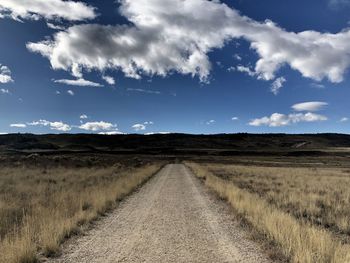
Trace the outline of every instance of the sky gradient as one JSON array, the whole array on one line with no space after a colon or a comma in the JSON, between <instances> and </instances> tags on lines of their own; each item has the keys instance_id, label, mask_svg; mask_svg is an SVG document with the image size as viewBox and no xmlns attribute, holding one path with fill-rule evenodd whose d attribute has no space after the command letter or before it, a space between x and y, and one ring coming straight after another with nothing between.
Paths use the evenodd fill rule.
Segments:
<instances>
[{"instance_id":1,"label":"sky gradient","mask_svg":"<svg viewBox=\"0 0 350 263\"><path fill-rule=\"evenodd\" d=\"M307 1L253 0L210 1L206 0L138 0L102 1L24 0L12 1L0 0L0 133L99 133L103 134L175 132L207 134L244 132L257 133L314 133L327 132L350 133L349 87L350 47L350 0L311 0Z\"/></svg>"}]
</instances>

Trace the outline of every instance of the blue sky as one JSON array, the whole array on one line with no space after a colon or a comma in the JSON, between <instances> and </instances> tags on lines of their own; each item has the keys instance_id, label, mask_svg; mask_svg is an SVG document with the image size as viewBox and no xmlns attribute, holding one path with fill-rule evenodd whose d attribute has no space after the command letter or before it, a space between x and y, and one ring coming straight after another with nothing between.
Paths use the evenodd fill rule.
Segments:
<instances>
[{"instance_id":1,"label":"blue sky","mask_svg":"<svg viewBox=\"0 0 350 263\"><path fill-rule=\"evenodd\" d=\"M245 132L260 133L275 132L298 133L333 132L350 133L349 87L350 47L350 0L310 0L306 1L252 0L209 1L205 0L138 0L104 1L24 0L12 1L0 0L0 133L28 132L33 133L101 133L105 134L128 133L178 132L193 133L228 133Z\"/></svg>"}]
</instances>

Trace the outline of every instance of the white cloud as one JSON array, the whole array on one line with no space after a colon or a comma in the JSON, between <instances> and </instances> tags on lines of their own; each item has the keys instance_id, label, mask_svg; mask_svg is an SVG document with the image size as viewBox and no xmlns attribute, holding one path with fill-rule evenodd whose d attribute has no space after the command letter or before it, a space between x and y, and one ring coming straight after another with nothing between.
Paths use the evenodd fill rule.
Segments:
<instances>
[{"instance_id":1,"label":"white cloud","mask_svg":"<svg viewBox=\"0 0 350 263\"><path fill-rule=\"evenodd\" d=\"M90 81L80 78L75 80L67 79L54 80L55 84L56 83L64 84L74 86L81 86L86 87L84 86L95 87L104 87L101 84Z\"/></svg>"},{"instance_id":2,"label":"white cloud","mask_svg":"<svg viewBox=\"0 0 350 263\"><path fill-rule=\"evenodd\" d=\"M125 134L117 130L114 131L104 132L100 132L97 134L102 135L116 135Z\"/></svg>"},{"instance_id":3,"label":"white cloud","mask_svg":"<svg viewBox=\"0 0 350 263\"><path fill-rule=\"evenodd\" d=\"M80 115L80 119L87 119L89 117L85 114L81 114L83 115Z\"/></svg>"},{"instance_id":4,"label":"white cloud","mask_svg":"<svg viewBox=\"0 0 350 263\"><path fill-rule=\"evenodd\" d=\"M48 22L46 23L49 28L56 30L65 30L65 27L60 25L53 24L53 23Z\"/></svg>"},{"instance_id":5,"label":"white cloud","mask_svg":"<svg viewBox=\"0 0 350 263\"><path fill-rule=\"evenodd\" d=\"M52 122L50 123L50 127L52 130L65 131L70 131L71 129L71 127L69 125L62 122Z\"/></svg>"},{"instance_id":6,"label":"white cloud","mask_svg":"<svg viewBox=\"0 0 350 263\"><path fill-rule=\"evenodd\" d=\"M146 135L154 135L158 134L162 135L171 134L171 132L151 132L143 134Z\"/></svg>"},{"instance_id":7,"label":"white cloud","mask_svg":"<svg viewBox=\"0 0 350 263\"><path fill-rule=\"evenodd\" d=\"M45 120L41 120L37 121L34 121L30 123L27 123L27 125L32 126L41 126L48 127L52 130L62 131L66 132L71 130L71 126L62 122L63 121L57 121L53 122Z\"/></svg>"},{"instance_id":8,"label":"white cloud","mask_svg":"<svg viewBox=\"0 0 350 263\"><path fill-rule=\"evenodd\" d=\"M131 91L143 93L154 94L158 95L162 93L159 91L150 90L135 88L127 88L127 91Z\"/></svg>"},{"instance_id":9,"label":"white cloud","mask_svg":"<svg viewBox=\"0 0 350 263\"><path fill-rule=\"evenodd\" d=\"M11 76L11 72L9 68L6 66L0 64L0 83L4 84L8 83L13 82L13 80Z\"/></svg>"},{"instance_id":10,"label":"white cloud","mask_svg":"<svg viewBox=\"0 0 350 263\"><path fill-rule=\"evenodd\" d=\"M256 72L249 67L240 65L236 67L236 70L239 72L245 73L252 77L255 77L257 75Z\"/></svg>"},{"instance_id":11,"label":"white cloud","mask_svg":"<svg viewBox=\"0 0 350 263\"><path fill-rule=\"evenodd\" d=\"M104 80L110 85L115 85L115 83L116 83L114 78L110 76L102 76L103 80Z\"/></svg>"},{"instance_id":12,"label":"white cloud","mask_svg":"<svg viewBox=\"0 0 350 263\"><path fill-rule=\"evenodd\" d=\"M228 70L226 71L231 72L235 72L236 71L236 67L232 66L226 69Z\"/></svg>"},{"instance_id":13,"label":"white cloud","mask_svg":"<svg viewBox=\"0 0 350 263\"><path fill-rule=\"evenodd\" d=\"M233 55L234 59L235 59L239 61L243 60L242 59L242 58L239 54L235 54Z\"/></svg>"},{"instance_id":14,"label":"white cloud","mask_svg":"<svg viewBox=\"0 0 350 263\"><path fill-rule=\"evenodd\" d=\"M1 88L0 91L1 94L10 94L10 91L7 89Z\"/></svg>"},{"instance_id":15,"label":"white cloud","mask_svg":"<svg viewBox=\"0 0 350 263\"><path fill-rule=\"evenodd\" d=\"M324 89L325 87L325 85L318 83L311 83L310 86L314 88L320 89Z\"/></svg>"},{"instance_id":16,"label":"white cloud","mask_svg":"<svg viewBox=\"0 0 350 263\"><path fill-rule=\"evenodd\" d=\"M74 96L76 94L71 90L67 90L67 92L70 96Z\"/></svg>"},{"instance_id":17,"label":"white cloud","mask_svg":"<svg viewBox=\"0 0 350 263\"><path fill-rule=\"evenodd\" d=\"M321 110L329 104L325 102L321 102L315 101L313 102L309 102L299 103L292 106L292 110L293 109L296 111L317 111Z\"/></svg>"},{"instance_id":18,"label":"white cloud","mask_svg":"<svg viewBox=\"0 0 350 263\"><path fill-rule=\"evenodd\" d=\"M237 117L232 117L231 120L234 121L238 121L240 119Z\"/></svg>"},{"instance_id":19,"label":"white cloud","mask_svg":"<svg viewBox=\"0 0 350 263\"><path fill-rule=\"evenodd\" d=\"M87 5L83 2L75 1L51 0L0 0L0 18L9 17L16 20L26 19L37 20L43 18L48 20L63 19L71 21L79 21L83 20L92 19L96 17L95 8Z\"/></svg>"},{"instance_id":20,"label":"white cloud","mask_svg":"<svg viewBox=\"0 0 350 263\"><path fill-rule=\"evenodd\" d=\"M340 119L340 122L348 122L349 120L349 118L348 117L344 117Z\"/></svg>"},{"instance_id":21,"label":"white cloud","mask_svg":"<svg viewBox=\"0 0 350 263\"><path fill-rule=\"evenodd\" d=\"M145 121L143 124L139 123L133 125L132 128L133 130L138 131L143 131L147 129L148 127L149 126L154 124L154 122L152 121Z\"/></svg>"},{"instance_id":22,"label":"white cloud","mask_svg":"<svg viewBox=\"0 0 350 263\"><path fill-rule=\"evenodd\" d=\"M10 127L15 128L25 128L28 126L25 124L20 123L16 123L14 124L10 124Z\"/></svg>"},{"instance_id":23,"label":"white cloud","mask_svg":"<svg viewBox=\"0 0 350 263\"><path fill-rule=\"evenodd\" d=\"M56 90L55 93L56 95L60 95L62 93L60 91Z\"/></svg>"},{"instance_id":24,"label":"white cloud","mask_svg":"<svg viewBox=\"0 0 350 263\"><path fill-rule=\"evenodd\" d=\"M142 124L135 124L132 126L132 130L133 129L136 131L141 131L146 130L146 125Z\"/></svg>"},{"instance_id":25,"label":"white cloud","mask_svg":"<svg viewBox=\"0 0 350 263\"><path fill-rule=\"evenodd\" d=\"M316 31L288 32L271 21L258 22L242 15L234 9L218 1L196 0L120 0L120 13L129 20L130 25L103 25L91 24L75 25L64 31L56 33L51 40L27 44L28 49L41 54L49 59L54 70L62 69L70 72L75 76L81 76L83 69L104 71L110 68L119 69L128 77L139 78L143 75L154 75L167 76L171 71L199 77L201 81L208 81L211 65L208 55L213 49L224 47L226 43L233 39L244 39L250 42L251 49L255 51L259 57L253 69L248 70L241 67L240 69L249 74L265 80L273 80L277 71L284 65L288 65L293 69L298 71L305 77L319 81L326 78L332 82L341 82L350 64L350 29L345 29L337 33L321 33ZM6 1L10 3L16 1Z\"/></svg>"},{"instance_id":26,"label":"white cloud","mask_svg":"<svg viewBox=\"0 0 350 263\"><path fill-rule=\"evenodd\" d=\"M270 116L268 117L266 116L264 117L251 120L249 123L250 126L263 126L276 127L285 126L296 123L303 122L312 122L325 121L329 119L325 116L309 112L307 113L295 113L287 115L279 113L274 113Z\"/></svg>"},{"instance_id":27,"label":"white cloud","mask_svg":"<svg viewBox=\"0 0 350 263\"><path fill-rule=\"evenodd\" d=\"M83 124L79 126L80 129L90 131L94 131L94 132L103 130L101 131L117 130L116 127L118 127L114 124L108 122L100 121L98 122L88 122Z\"/></svg>"},{"instance_id":28,"label":"white cloud","mask_svg":"<svg viewBox=\"0 0 350 263\"><path fill-rule=\"evenodd\" d=\"M206 122L207 125L211 125L217 122L214 120L210 120Z\"/></svg>"},{"instance_id":29,"label":"white cloud","mask_svg":"<svg viewBox=\"0 0 350 263\"><path fill-rule=\"evenodd\" d=\"M280 77L276 79L272 84L270 89L273 94L276 95L278 94L280 90L283 86L286 81L287 80L283 77Z\"/></svg>"}]
</instances>

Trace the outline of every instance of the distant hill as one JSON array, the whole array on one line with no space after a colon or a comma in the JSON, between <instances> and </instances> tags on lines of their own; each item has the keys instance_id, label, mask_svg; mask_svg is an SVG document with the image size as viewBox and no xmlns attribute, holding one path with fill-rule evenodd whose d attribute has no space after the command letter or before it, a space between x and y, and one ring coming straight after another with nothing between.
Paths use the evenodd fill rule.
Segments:
<instances>
[{"instance_id":1,"label":"distant hill","mask_svg":"<svg viewBox=\"0 0 350 263\"><path fill-rule=\"evenodd\" d=\"M252 134L241 133L237 134L198 135L182 134L165 134L143 135L129 134L131 135L113 135L109 136L105 135L85 134L62 134L58 135L52 134L43 135L23 134L9 134L0 136L0 151L33 152L100 152L123 153L181 153L198 154L202 153L230 155L240 152L292 152L334 150L334 148L345 148L350 147L350 135L340 134L301 134L297 135L283 134Z\"/></svg>"}]
</instances>

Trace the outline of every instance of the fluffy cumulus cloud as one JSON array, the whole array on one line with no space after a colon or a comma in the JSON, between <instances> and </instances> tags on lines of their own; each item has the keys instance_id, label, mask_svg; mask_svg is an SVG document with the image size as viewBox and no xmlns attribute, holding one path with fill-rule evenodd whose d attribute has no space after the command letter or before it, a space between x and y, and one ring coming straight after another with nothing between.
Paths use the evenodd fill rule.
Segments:
<instances>
[{"instance_id":1,"label":"fluffy cumulus cloud","mask_svg":"<svg viewBox=\"0 0 350 263\"><path fill-rule=\"evenodd\" d=\"M13 82L13 80L11 76L11 72L9 68L6 66L0 64L0 83L4 84L6 83Z\"/></svg>"},{"instance_id":2,"label":"fluffy cumulus cloud","mask_svg":"<svg viewBox=\"0 0 350 263\"><path fill-rule=\"evenodd\" d=\"M280 90L283 86L286 81L287 80L283 77L280 77L276 79L272 84L270 89L273 94L276 95L280 92Z\"/></svg>"},{"instance_id":3,"label":"fluffy cumulus cloud","mask_svg":"<svg viewBox=\"0 0 350 263\"><path fill-rule=\"evenodd\" d=\"M270 21L259 22L242 15L234 9L219 1L197 0L119 0L121 14L129 20L131 24L119 25L106 25L90 24L76 25L55 34L51 40L27 44L28 49L41 54L49 59L53 69L60 69L70 71L75 77L81 77L84 70L98 70L103 72L107 69L119 69L128 77L139 78L143 75L156 75L165 76L173 72L198 76L201 81L207 81L211 70L211 65L208 55L213 49L221 48L229 41L235 39L244 39L250 42L251 48L259 55L254 68L243 68L237 69L260 79L271 80L276 79L276 72L284 65L288 65L293 69L298 71L305 77L319 81L325 78L333 82L342 82L344 74L350 65L350 29L345 29L338 33L322 33L314 31L289 32ZM3 1L7 3L28 2L32 1Z\"/></svg>"},{"instance_id":4,"label":"fluffy cumulus cloud","mask_svg":"<svg viewBox=\"0 0 350 263\"><path fill-rule=\"evenodd\" d=\"M117 126L114 124L108 122L100 121L98 122L87 122L83 124L82 124L78 127L83 130L96 132L99 131L108 131L113 130L117 131Z\"/></svg>"},{"instance_id":5,"label":"fluffy cumulus cloud","mask_svg":"<svg viewBox=\"0 0 350 263\"><path fill-rule=\"evenodd\" d=\"M249 123L250 126L263 126L276 127L285 126L301 122L310 122L325 121L329 119L325 116L309 112L307 113L295 113L287 115L285 114L277 113L273 113L270 117L266 116L264 117L251 120Z\"/></svg>"},{"instance_id":6,"label":"fluffy cumulus cloud","mask_svg":"<svg viewBox=\"0 0 350 263\"><path fill-rule=\"evenodd\" d=\"M322 109L328 105L329 104L325 102L321 102L316 101L312 102L305 102L296 104L292 106L292 110L293 109L296 111L312 111L310 112L318 111L322 110Z\"/></svg>"},{"instance_id":7,"label":"fluffy cumulus cloud","mask_svg":"<svg viewBox=\"0 0 350 263\"><path fill-rule=\"evenodd\" d=\"M33 20L37 20L43 18L49 20L59 19L63 19L71 21L79 21L83 20L92 19L96 17L95 8L87 5L81 1L50 0L0 0L0 17L9 17L16 20L29 19Z\"/></svg>"},{"instance_id":8,"label":"fluffy cumulus cloud","mask_svg":"<svg viewBox=\"0 0 350 263\"><path fill-rule=\"evenodd\" d=\"M91 87L103 87L103 85L87 80L80 78L78 79L73 80L69 79L64 79L54 80L55 84L56 83L64 84L74 86Z\"/></svg>"},{"instance_id":9,"label":"fluffy cumulus cloud","mask_svg":"<svg viewBox=\"0 0 350 263\"><path fill-rule=\"evenodd\" d=\"M63 132L67 132L71 130L71 126L62 122L63 121L57 121L53 122L45 120L40 120L38 121L34 121L30 123L27 123L27 125L32 126L41 126L48 127L52 130L63 131Z\"/></svg>"}]
</instances>

